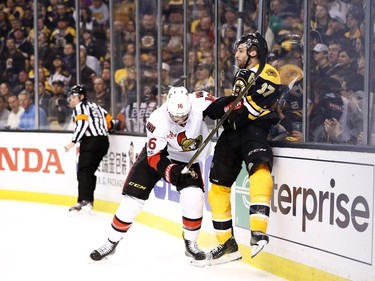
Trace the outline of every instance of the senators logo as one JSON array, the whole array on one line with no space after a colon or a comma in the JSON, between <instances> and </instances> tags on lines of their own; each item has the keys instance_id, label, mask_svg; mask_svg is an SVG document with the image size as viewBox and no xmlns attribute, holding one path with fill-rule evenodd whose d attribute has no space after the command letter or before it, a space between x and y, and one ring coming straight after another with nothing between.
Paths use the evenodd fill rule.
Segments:
<instances>
[{"instance_id":1,"label":"senators logo","mask_svg":"<svg viewBox=\"0 0 375 281\"><path fill-rule=\"evenodd\" d=\"M185 130L184 132L178 134L177 137L177 141L178 143L181 147L183 151L190 151L197 150L200 146L202 143L203 139L202 135L199 135L196 139L188 138L187 138Z\"/></svg>"},{"instance_id":2,"label":"senators logo","mask_svg":"<svg viewBox=\"0 0 375 281\"><path fill-rule=\"evenodd\" d=\"M153 133L156 128L152 123L148 122L147 121L146 128L146 129L152 133Z\"/></svg>"}]
</instances>

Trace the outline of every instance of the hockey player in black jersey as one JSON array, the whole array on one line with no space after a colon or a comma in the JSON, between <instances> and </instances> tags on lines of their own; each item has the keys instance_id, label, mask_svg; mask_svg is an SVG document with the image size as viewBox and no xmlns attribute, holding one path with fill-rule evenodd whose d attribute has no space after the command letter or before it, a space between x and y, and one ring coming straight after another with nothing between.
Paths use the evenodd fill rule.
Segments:
<instances>
[{"instance_id":1,"label":"hockey player in black jersey","mask_svg":"<svg viewBox=\"0 0 375 281\"><path fill-rule=\"evenodd\" d=\"M254 83L235 106L223 125L224 129L219 138L216 145L209 177L212 185L209 191L208 198L212 213L212 219L213 225L219 245L207 254L208 264L212 265L237 260L242 258L233 234L230 197L231 188L242 168L242 162L245 162L249 177L250 186L249 190L250 200L249 216L251 235L250 244L252 249L251 256L258 254L268 242L269 238L266 233L270 211L270 203L273 186L273 180L271 176L273 161L273 153L267 141L267 137L270 127L279 121L275 108L280 95L279 91L280 79L278 71L269 64L263 64L267 53L267 43L260 34L249 33L242 36L236 41L234 46L235 58L239 69L234 78L232 95L219 98L207 108L206 113L211 119L220 119L235 99L246 87L250 83ZM258 77L258 67L261 71Z\"/></svg>"}]
</instances>

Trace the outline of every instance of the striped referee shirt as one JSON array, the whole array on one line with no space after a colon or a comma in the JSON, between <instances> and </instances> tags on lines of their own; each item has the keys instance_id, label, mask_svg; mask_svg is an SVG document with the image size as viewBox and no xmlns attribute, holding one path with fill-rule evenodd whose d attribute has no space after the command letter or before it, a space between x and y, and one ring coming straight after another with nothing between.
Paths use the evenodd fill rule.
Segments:
<instances>
[{"instance_id":1,"label":"striped referee shirt","mask_svg":"<svg viewBox=\"0 0 375 281\"><path fill-rule=\"evenodd\" d=\"M108 129L108 121L110 122L112 118L108 112L100 106L93 102L86 100L84 100L78 104L77 104L73 110L73 120L75 123L75 128L72 140L75 143L79 142L86 137L105 136L109 136Z\"/></svg>"}]
</instances>

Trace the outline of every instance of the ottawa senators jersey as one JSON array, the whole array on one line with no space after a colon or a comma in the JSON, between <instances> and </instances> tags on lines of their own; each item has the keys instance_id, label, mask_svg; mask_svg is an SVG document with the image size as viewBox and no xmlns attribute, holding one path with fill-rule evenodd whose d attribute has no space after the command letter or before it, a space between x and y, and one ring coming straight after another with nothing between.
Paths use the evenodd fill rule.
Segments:
<instances>
[{"instance_id":1,"label":"ottawa senators jersey","mask_svg":"<svg viewBox=\"0 0 375 281\"><path fill-rule=\"evenodd\" d=\"M165 103L151 114L146 124L147 138L147 154L149 159L152 158L154 159L148 163L156 169L163 171L163 167L158 167L158 164L163 157L167 157L172 160L188 163L207 136L209 132L208 128L203 119L203 111L215 99L204 92L195 92L189 95L191 101L192 107L185 125L183 126L177 124L171 119L167 110L167 103ZM208 144L195 162L201 162L208 157L211 151L211 145Z\"/></svg>"}]
</instances>

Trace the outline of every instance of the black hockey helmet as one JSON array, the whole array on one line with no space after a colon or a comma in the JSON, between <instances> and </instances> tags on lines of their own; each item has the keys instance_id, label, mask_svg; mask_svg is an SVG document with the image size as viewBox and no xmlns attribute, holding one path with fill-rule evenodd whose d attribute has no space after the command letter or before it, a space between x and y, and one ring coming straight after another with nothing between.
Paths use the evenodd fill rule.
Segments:
<instances>
[{"instance_id":1,"label":"black hockey helmet","mask_svg":"<svg viewBox=\"0 0 375 281\"><path fill-rule=\"evenodd\" d=\"M268 52L268 48L267 43L263 36L259 34L253 33L247 33L238 38L234 44L233 52L234 51L235 53L240 44L246 43L248 53L249 51L252 46L256 46L258 49L259 51L259 47L261 44L264 48L265 52L266 55ZM259 41L258 39L259 37Z\"/></svg>"},{"instance_id":2,"label":"black hockey helmet","mask_svg":"<svg viewBox=\"0 0 375 281\"><path fill-rule=\"evenodd\" d=\"M70 90L69 91L69 96L74 95L83 95L85 99L86 97L87 99L87 91L85 87L82 85L78 84L73 86L72 86Z\"/></svg>"}]
</instances>

